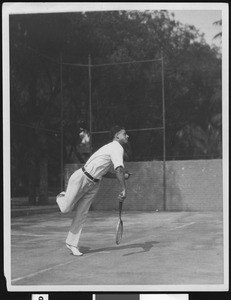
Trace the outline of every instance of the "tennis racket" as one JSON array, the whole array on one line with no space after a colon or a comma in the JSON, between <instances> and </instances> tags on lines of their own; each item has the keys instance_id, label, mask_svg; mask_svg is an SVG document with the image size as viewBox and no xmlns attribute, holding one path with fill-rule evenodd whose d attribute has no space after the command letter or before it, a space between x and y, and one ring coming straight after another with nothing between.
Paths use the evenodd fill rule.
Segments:
<instances>
[{"instance_id":1,"label":"tennis racket","mask_svg":"<svg viewBox=\"0 0 231 300\"><path fill-rule=\"evenodd\" d=\"M122 209L123 201L119 200L119 218L116 230L116 244L119 245L120 241L121 243L123 232L123 222L121 217Z\"/></svg>"}]
</instances>

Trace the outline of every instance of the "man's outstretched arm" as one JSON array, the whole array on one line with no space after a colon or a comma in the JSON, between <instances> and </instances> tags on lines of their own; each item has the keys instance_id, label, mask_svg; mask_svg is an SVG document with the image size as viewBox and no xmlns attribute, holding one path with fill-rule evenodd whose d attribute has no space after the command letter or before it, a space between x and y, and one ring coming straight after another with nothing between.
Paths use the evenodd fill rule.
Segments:
<instances>
[{"instance_id":1,"label":"man's outstretched arm","mask_svg":"<svg viewBox=\"0 0 231 300\"><path fill-rule=\"evenodd\" d=\"M125 179L124 172L124 168L120 166L121 167L117 167L115 171L116 176L120 184L121 188L121 194L120 192L119 197L122 201L123 200L126 198L126 188Z\"/></svg>"}]
</instances>

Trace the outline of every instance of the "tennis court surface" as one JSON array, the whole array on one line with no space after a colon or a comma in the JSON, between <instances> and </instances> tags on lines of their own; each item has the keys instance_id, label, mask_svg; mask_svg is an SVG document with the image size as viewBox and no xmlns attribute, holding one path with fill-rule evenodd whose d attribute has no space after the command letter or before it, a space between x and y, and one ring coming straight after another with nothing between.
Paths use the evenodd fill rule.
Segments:
<instances>
[{"instance_id":1,"label":"tennis court surface","mask_svg":"<svg viewBox=\"0 0 231 300\"><path fill-rule=\"evenodd\" d=\"M80 239L80 249L85 255L81 257L74 257L65 246L65 240L72 218L72 214L64 215L58 212L12 218L11 241L11 287L28 286L43 286L48 287L67 286L75 286L76 291L85 289L80 287L93 285L102 290L101 286L113 286L117 285L126 286L134 286L179 285L219 285L224 283L223 250L223 217L221 212L144 212L124 211L122 217L124 224L124 230L122 242L117 246L115 242L115 235L118 218L118 211L90 211Z\"/></svg>"}]
</instances>

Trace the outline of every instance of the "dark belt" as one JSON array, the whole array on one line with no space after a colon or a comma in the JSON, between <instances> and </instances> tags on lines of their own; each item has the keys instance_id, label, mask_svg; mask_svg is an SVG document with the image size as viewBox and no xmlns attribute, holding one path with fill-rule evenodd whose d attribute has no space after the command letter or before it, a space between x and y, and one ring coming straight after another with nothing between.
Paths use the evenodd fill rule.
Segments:
<instances>
[{"instance_id":1,"label":"dark belt","mask_svg":"<svg viewBox=\"0 0 231 300\"><path fill-rule=\"evenodd\" d=\"M99 180L100 179L96 179L94 178L86 171L84 167L82 167L82 170L85 175L91 180L94 182L98 182Z\"/></svg>"}]
</instances>

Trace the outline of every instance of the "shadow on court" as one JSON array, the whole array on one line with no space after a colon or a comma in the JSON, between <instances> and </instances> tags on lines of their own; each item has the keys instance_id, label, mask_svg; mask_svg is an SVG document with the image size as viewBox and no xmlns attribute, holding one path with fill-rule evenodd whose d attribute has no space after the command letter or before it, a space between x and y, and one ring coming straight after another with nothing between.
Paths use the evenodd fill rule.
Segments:
<instances>
[{"instance_id":1,"label":"shadow on court","mask_svg":"<svg viewBox=\"0 0 231 300\"><path fill-rule=\"evenodd\" d=\"M71 223L72 215L64 215L58 212L12 218L11 223L11 261L8 266L11 271L11 279L7 278L12 290L22 289L30 286L41 287L45 286L45 290L55 290L61 286L63 290L73 289L77 291L102 290L114 290L114 285L124 287L134 285L151 287L155 291L155 286L166 285L211 285L224 284L223 247L223 219L222 212L123 212L124 229L123 238L119 245L115 245L115 235L118 218L118 212L90 211L80 239L80 250L85 254L80 257L73 256L65 246L65 239Z\"/></svg>"},{"instance_id":2,"label":"shadow on court","mask_svg":"<svg viewBox=\"0 0 231 300\"><path fill-rule=\"evenodd\" d=\"M146 252L150 251L153 246L153 245L158 244L158 242L152 241L149 242L139 243L130 244L128 245L111 247L101 248L91 250L89 247L81 247L81 251L82 251L87 254L88 253L95 253L105 251L115 251L122 250L135 249L139 249L141 248L142 250L138 252L134 252L125 254L122 256L126 256L134 254Z\"/></svg>"}]
</instances>

